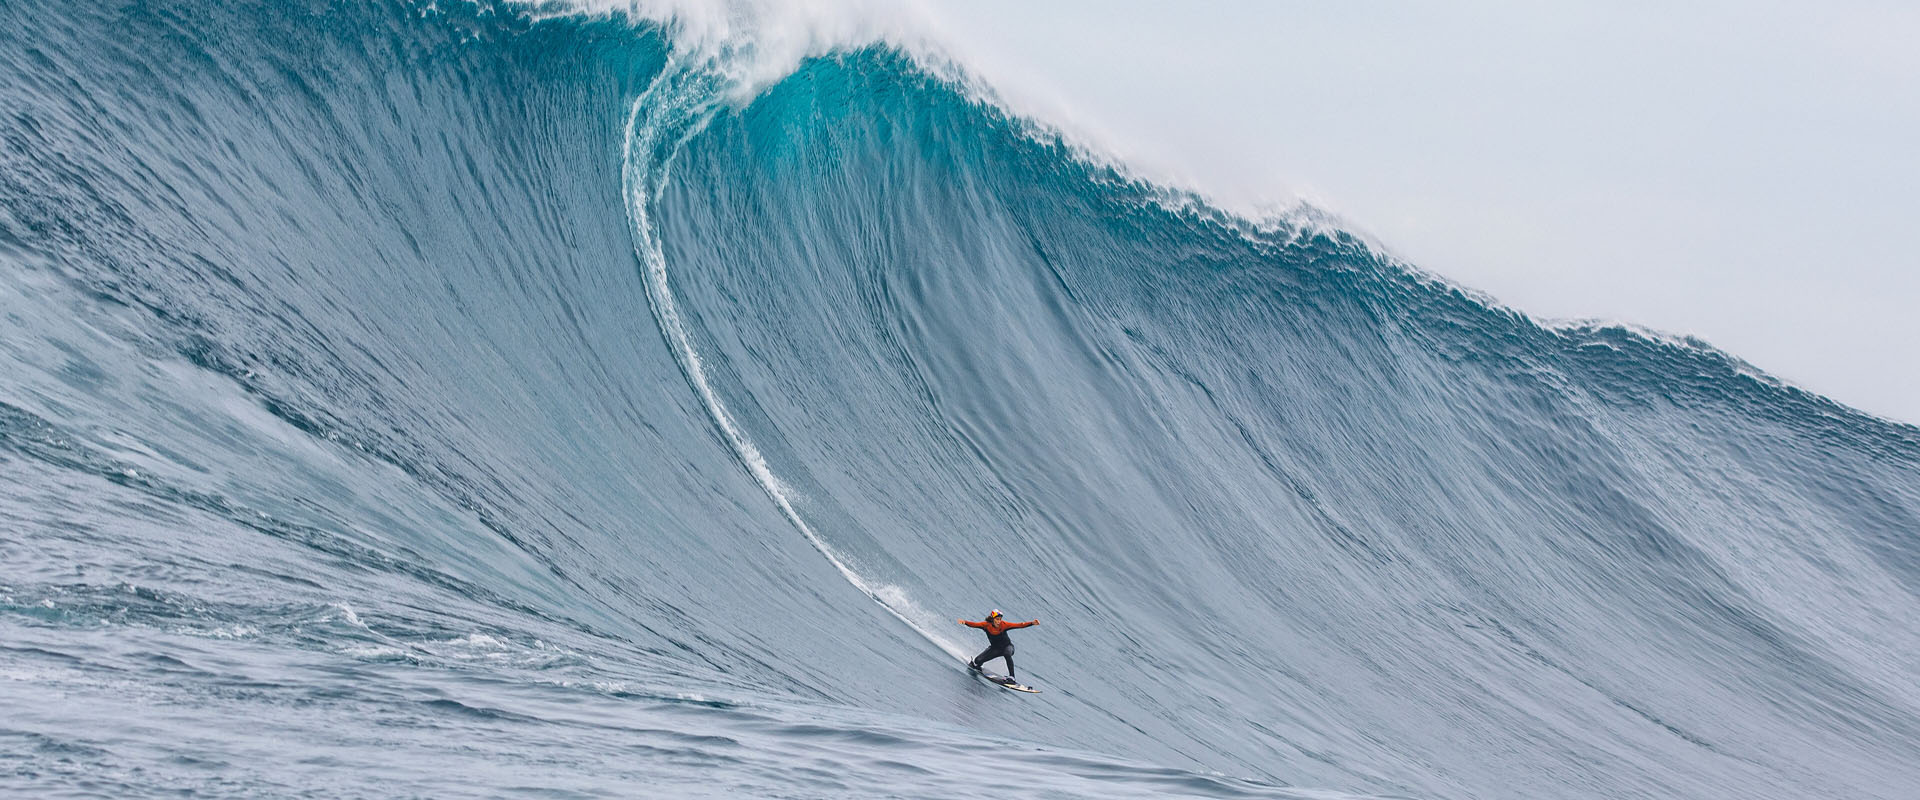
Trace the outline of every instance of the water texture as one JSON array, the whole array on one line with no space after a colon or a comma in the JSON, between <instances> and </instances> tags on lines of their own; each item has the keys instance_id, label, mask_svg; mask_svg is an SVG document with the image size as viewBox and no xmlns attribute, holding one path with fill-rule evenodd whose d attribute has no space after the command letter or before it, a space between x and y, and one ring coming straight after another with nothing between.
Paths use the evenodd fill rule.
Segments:
<instances>
[{"instance_id":1,"label":"water texture","mask_svg":"<svg viewBox=\"0 0 1920 800\"><path fill-rule=\"evenodd\" d=\"M1549 327L1398 263L1311 219L1250 222L1115 171L888 46L840 49L744 97L659 25L477 5L351 1L0 3L0 793L27 796L238 796L1914 798L1920 789L1920 433L1785 385L1708 346L1609 325ZM993 607L1043 624L1015 634L1029 697L972 679L961 662L985 643L952 621Z\"/></svg>"}]
</instances>

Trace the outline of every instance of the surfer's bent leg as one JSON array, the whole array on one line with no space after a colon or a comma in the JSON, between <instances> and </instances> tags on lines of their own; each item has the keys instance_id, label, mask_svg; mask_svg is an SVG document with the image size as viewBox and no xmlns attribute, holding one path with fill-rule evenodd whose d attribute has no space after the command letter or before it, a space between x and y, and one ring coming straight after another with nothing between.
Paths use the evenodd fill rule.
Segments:
<instances>
[{"instance_id":1,"label":"surfer's bent leg","mask_svg":"<svg viewBox=\"0 0 1920 800\"><path fill-rule=\"evenodd\" d=\"M998 655L997 648L990 646L969 662L969 666L975 669L981 668L987 660Z\"/></svg>"},{"instance_id":2,"label":"surfer's bent leg","mask_svg":"<svg viewBox=\"0 0 1920 800\"><path fill-rule=\"evenodd\" d=\"M1010 643L1001 654L1007 666L1007 675L1010 680L1015 679L1015 672L1013 656L1014 652L1014 648Z\"/></svg>"}]
</instances>

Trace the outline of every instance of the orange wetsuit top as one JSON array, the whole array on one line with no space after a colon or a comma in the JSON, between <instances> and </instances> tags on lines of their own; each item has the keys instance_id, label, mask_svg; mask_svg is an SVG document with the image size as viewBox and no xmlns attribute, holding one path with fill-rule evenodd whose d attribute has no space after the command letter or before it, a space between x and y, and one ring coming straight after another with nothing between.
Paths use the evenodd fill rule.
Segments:
<instances>
[{"instance_id":1,"label":"orange wetsuit top","mask_svg":"<svg viewBox=\"0 0 1920 800\"><path fill-rule=\"evenodd\" d=\"M1007 622L1002 618L978 622L963 620L958 620L961 624L984 630L988 635L991 644L997 645L1008 641L1005 632L1012 629L1028 627L1037 624L1038 620L1023 622Z\"/></svg>"}]
</instances>

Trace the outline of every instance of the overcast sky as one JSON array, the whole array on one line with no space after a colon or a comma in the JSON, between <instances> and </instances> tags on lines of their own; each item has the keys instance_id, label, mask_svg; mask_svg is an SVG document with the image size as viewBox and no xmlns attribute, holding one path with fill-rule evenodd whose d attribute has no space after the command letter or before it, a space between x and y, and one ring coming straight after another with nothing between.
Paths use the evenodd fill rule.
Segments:
<instances>
[{"instance_id":1,"label":"overcast sky","mask_svg":"<svg viewBox=\"0 0 1920 800\"><path fill-rule=\"evenodd\" d=\"M1795 3L1483 2L1208 2L951 0L936 5L938 20L963 60L1027 110L1090 134L1151 175L1203 190L1235 208L1286 206L1303 197L1338 214L1408 260L1541 318L1601 318L1698 336L1778 376L1874 414L1920 423L1920 101L1920 2Z\"/></svg>"}]
</instances>

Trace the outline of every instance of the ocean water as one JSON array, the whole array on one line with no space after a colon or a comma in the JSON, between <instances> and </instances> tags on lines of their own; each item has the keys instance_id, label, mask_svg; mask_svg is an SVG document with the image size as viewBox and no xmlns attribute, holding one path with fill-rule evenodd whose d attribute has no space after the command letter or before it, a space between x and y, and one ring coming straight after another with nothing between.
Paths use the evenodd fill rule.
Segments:
<instances>
[{"instance_id":1,"label":"ocean water","mask_svg":"<svg viewBox=\"0 0 1920 800\"><path fill-rule=\"evenodd\" d=\"M1550 327L1388 258L1324 221L1243 219L1127 176L885 44L829 50L747 94L660 24L483 5L384 1L0 3L0 794L24 796L1920 798L1920 429L1867 416L1777 381L1707 344L1606 325ZM982 683L962 663L985 642L953 621L993 607L1042 625L1015 633L1027 696Z\"/></svg>"}]
</instances>

